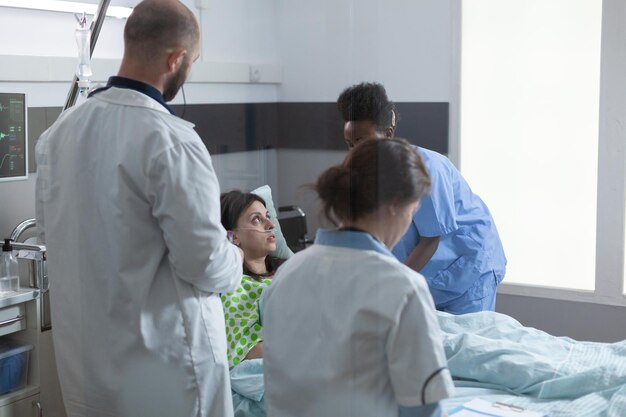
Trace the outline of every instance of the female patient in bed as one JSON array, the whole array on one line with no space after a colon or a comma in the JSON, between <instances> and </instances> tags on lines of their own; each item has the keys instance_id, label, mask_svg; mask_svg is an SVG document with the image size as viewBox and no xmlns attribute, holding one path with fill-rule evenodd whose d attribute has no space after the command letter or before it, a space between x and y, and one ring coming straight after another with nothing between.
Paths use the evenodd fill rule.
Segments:
<instances>
[{"instance_id":1,"label":"female patient in bed","mask_svg":"<svg viewBox=\"0 0 626 417\"><path fill-rule=\"evenodd\" d=\"M235 190L221 195L221 221L231 241L244 251L243 279L240 285L234 292L221 295L225 316L229 365L232 367L247 359L261 358L263 354L262 329L259 318L259 302L262 292L270 283L272 277L283 260L270 255L276 248L275 226L271 219L264 200L256 195Z\"/></svg>"}]
</instances>

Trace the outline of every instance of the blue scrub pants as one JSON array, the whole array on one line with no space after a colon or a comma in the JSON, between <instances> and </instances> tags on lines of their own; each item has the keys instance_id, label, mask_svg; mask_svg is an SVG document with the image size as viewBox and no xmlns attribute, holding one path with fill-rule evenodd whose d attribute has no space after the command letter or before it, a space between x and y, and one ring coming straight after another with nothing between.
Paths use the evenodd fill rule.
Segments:
<instances>
[{"instance_id":1,"label":"blue scrub pants","mask_svg":"<svg viewBox=\"0 0 626 417\"><path fill-rule=\"evenodd\" d=\"M458 297L451 300L443 304L436 305L437 310L446 312L457 315L482 311L495 311L497 285L503 278L497 274L493 270L480 276L469 290Z\"/></svg>"}]
</instances>

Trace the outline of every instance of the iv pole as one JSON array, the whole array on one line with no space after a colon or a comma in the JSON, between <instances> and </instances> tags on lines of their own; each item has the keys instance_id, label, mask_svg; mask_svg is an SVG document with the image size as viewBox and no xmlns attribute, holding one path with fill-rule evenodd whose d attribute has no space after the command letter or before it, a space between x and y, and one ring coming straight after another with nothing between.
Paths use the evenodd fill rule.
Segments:
<instances>
[{"instance_id":1,"label":"iv pole","mask_svg":"<svg viewBox=\"0 0 626 417\"><path fill-rule=\"evenodd\" d=\"M94 18L91 24L90 57L92 56L99 34L101 28L105 19L107 10L111 0L101 0L96 11ZM78 86L78 77L75 73L63 110L64 111L75 105L79 89Z\"/></svg>"}]
</instances>

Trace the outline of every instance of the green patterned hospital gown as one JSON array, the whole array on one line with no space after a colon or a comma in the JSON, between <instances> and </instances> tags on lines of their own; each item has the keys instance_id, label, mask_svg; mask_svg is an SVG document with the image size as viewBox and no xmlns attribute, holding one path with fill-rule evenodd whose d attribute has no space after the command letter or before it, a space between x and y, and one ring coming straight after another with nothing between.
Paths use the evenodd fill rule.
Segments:
<instances>
[{"instance_id":1,"label":"green patterned hospital gown","mask_svg":"<svg viewBox=\"0 0 626 417\"><path fill-rule=\"evenodd\" d=\"M235 291L222 295L221 298L223 305L225 316L227 343L227 354L230 367L237 365L245 358L248 353L258 342L262 341L262 328L260 324L259 302L263 290L271 283L271 279L264 279L260 282L247 275L243 275L240 286Z\"/></svg>"}]
</instances>

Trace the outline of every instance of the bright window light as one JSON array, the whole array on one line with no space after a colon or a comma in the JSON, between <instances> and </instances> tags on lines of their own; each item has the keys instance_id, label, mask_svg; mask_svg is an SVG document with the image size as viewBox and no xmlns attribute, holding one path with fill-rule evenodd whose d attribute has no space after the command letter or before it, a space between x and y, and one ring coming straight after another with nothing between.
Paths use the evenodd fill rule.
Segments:
<instances>
[{"instance_id":1,"label":"bright window light","mask_svg":"<svg viewBox=\"0 0 626 417\"><path fill-rule=\"evenodd\" d=\"M509 262L504 282L593 291L595 287L597 192L601 26L602 0L464 0L462 4L461 112L460 125L460 162L463 173L472 187L485 201L495 218Z\"/></svg>"},{"instance_id":2,"label":"bright window light","mask_svg":"<svg viewBox=\"0 0 626 417\"><path fill-rule=\"evenodd\" d=\"M52 0L0 0L0 7L7 7L40 10L61 12L78 13L84 13L91 15L95 15L98 6L95 4L84 3L68 1ZM106 14L107 16L119 18L127 18L132 11L133 8L117 6L108 6Z\"/></svg>"}]
</instances>

